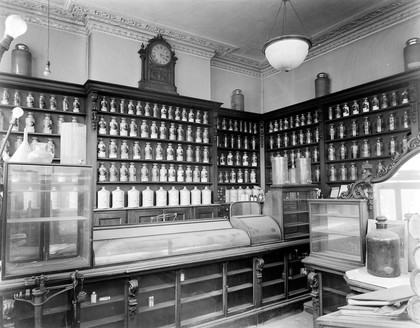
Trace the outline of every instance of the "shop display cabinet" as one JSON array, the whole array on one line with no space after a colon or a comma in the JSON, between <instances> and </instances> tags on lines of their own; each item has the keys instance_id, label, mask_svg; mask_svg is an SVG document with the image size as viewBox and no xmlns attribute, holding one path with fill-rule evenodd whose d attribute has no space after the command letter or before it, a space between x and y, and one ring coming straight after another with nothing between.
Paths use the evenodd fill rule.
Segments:
<instances>
[{"instance_id":1,"label":"shop display cabinet","mask_svg":"<svg viewBox=\"0 0 420 328\"><path fill-rule=\"evenodd\" d=\"M351 292L344 278L344 272L363 266L365 262L365 249L368 217L368 201L364 199L320 199L309 201L310 225L310 255L303 260L304 265L317 274L319 297L319 310L319 316L335 311L339 306L346 304L346 295Z\"/></svg>"},{"instance_id":2,"label":"shop display cabinet","mask_svg":"<svg viewBox=\"0 0 420 328\"><path fill-rule=\"evenodd\" d=\"M2 212L2 275L7 279L44 273L87 268L91 266L91 230L92 214L91 199L92 187L91 176L92 172L91 168L86 166L52 165L17 163L5 163L4 197Z\"/></svg>"}]
</instances>

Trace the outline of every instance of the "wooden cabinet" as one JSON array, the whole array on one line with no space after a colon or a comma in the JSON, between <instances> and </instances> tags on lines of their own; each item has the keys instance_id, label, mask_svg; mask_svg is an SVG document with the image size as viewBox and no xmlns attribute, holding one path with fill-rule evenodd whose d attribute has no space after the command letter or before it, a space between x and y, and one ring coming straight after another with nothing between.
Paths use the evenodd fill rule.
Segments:
<instances>
[{"instance_id":1,"label":"wooden cabinet","mask_svg":"<svg viewBox=\"0 0 420 328\"><path fill-rule=\"evenodd\" d=\"M216 125L217 133L217 171L218 201L221 203L228 203L241 200L237 192L244 193L246 188L252 188L261 185L261 180L260 161L261 157L260 150L260 115L256 114L242 112L226 109L219 109L217 115L217 121ZM239 190L230 198L229 190ZM229 195L226 200L227 190Z\"/></svg>"},{"instance_id":2,"label":"wooden cabinet","mask_svg":"<svg viewBox=\"0 0 420 328\"><path fill-rule=\"evenodd\" d=\"M310 157L312 164L312 182L321 187L323 195L328 197L332 187L351 183L370 172L374 174L390 163L393 155L402 151L410 134L417 135L419 131L419 117L418 94L420 74L418 70L398 74L385 78L274 111L263 115L266 135L266 185L271 184L271 156L287 156L289 169L294 163L296 157Z\"/></svg>"},{"instance_id":3,"label":"wooden cabinet","mask_svg":"<svg viewBox=\"0 0 420 328\"><path fill-rule=\"evenodd\" d=\"M274 217L277 221L282 229L284 240L289 240L307 238L309 237L309 214L308 199L315 199L317 195L315 188L310 185L302 185L298 186L288 185L271 185L271 186L266 196L266 200L264 206L264 214Z\"/></svg>"}]
</instances>

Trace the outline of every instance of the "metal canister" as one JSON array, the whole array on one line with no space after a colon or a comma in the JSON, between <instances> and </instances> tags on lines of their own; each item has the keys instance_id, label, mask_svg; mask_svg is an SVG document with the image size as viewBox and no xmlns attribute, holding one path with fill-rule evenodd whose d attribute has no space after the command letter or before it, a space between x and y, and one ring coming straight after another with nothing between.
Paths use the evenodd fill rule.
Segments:
<instances>
[{"instance_id":1,"label":"metal canister","mask_svg":"<svg viewBox=\"0 0 420 328\"><path fill-rule=\"evenodd\" d=\"M31 76L32 70L32 56L28 46L24 44L16 44L15 49L12 50L12 65L11 72L14 74L18 74L22 75Z\"/></svg>"},{"instance_id":2,"label":"metal canister","mask_svg":"<svg viewBox=\"0 0 420 328\"><path fill-rule=\"evenodd\" d=\"M330 92L330 80L327 73L320 73L318 75L317 73L317 78L315 80L315 97L318 97L329 94Z\"/></svg>"},{"instance_id":3,"label":"metal canister","mask_svg":"<svg viewBox=\"0 0 420 328\"><path fill-rule=\"evenodd\" d=\"M406 71L413 69L419 68L420 66L420 38L411 38L406 41L406 46L403 51L404 59L404 66Z\"/></svg>"}]
</instances>

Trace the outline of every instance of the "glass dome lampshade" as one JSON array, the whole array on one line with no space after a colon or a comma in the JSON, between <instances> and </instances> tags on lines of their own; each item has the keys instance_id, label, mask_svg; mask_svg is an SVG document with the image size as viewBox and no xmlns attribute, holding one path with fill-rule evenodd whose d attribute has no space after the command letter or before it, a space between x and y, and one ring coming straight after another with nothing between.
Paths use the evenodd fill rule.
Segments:
<instances>
[{"instance_id":1,"label":"glass dome lampshade","mask_svg":"<svg viewBox=\"0 0 420 328\"><path fill-rule=\"evenodd\" d=\"M299 66L305 59L312 44L309 38L298 35L286 35L282 36L276 37L267 41L263 48L263 51L270 65L280 71L285 71L287 72Z\"/></svg>"}]
</instances>

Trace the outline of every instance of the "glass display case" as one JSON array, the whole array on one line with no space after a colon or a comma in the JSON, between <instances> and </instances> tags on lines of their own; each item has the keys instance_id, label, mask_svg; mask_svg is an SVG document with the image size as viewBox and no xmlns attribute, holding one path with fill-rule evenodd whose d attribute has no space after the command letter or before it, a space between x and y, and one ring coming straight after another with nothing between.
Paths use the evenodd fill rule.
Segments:
<instances>
[{"instance_id":1,"label":"glass display case","mask_svg":"<svg viewBox=\"0 0 420 328\"><path fill-rule=\"evenodd\" d=\"M77 269L91 266L91 229L92 203L91 199L92 191L92 167L84 166L30 164L24 163L5 163L4 194L2 213L2 276L7 279L36 274Z\"/></svg>"},{"instance_id":2,"label":"glass display case","mask_svg":"<svg viewBox=\"0 0 420 328\"><path fill-rule=\"evenodd\" d=\"M361 266L364 266L365 252L365 239L367 228L368 213L367 200L357 199L324 199L322 200L309 200L310 226L310 250L311 256L320 257L331 260L335 259L344 261Z\"/></svg>"}]
</instances>

